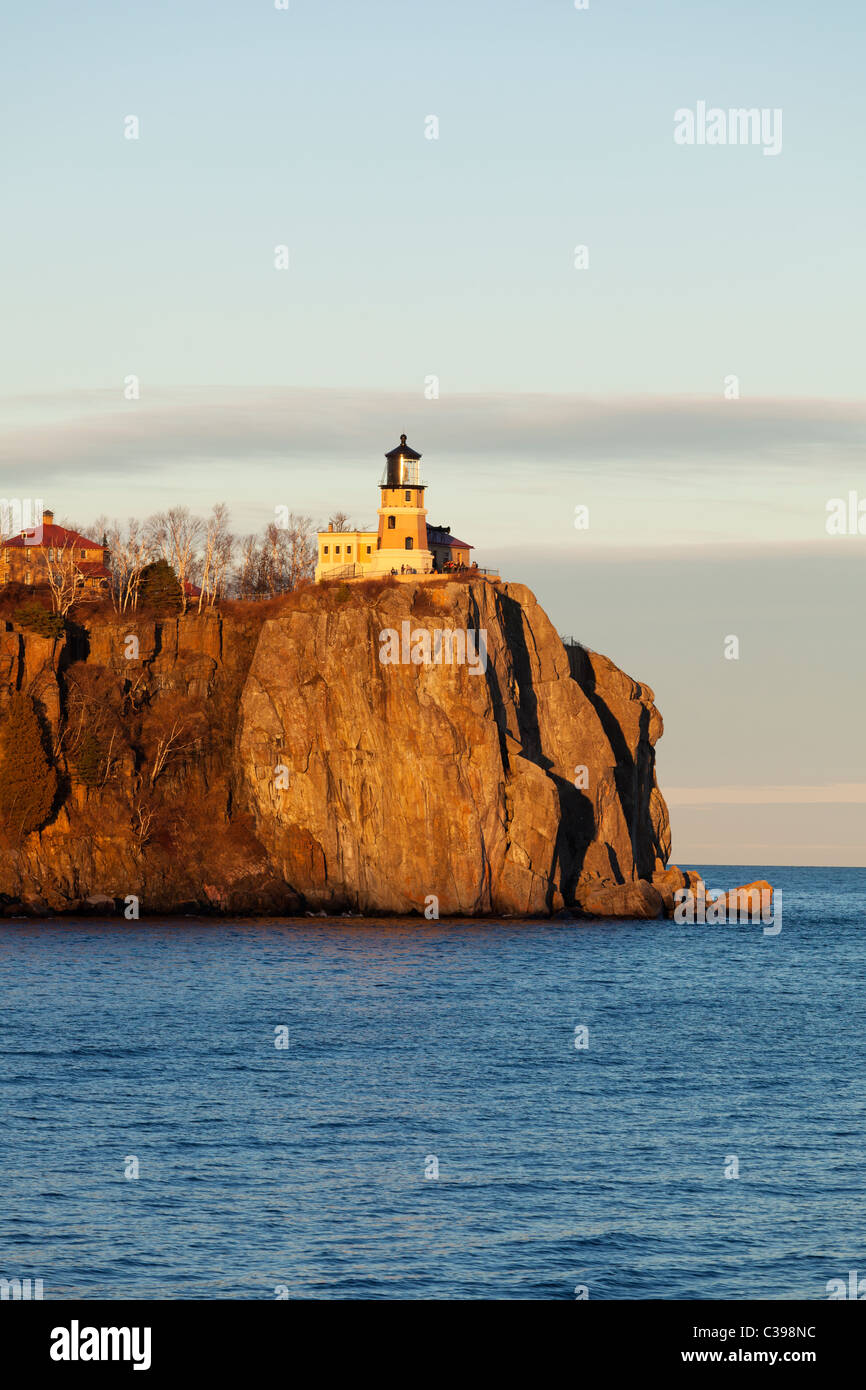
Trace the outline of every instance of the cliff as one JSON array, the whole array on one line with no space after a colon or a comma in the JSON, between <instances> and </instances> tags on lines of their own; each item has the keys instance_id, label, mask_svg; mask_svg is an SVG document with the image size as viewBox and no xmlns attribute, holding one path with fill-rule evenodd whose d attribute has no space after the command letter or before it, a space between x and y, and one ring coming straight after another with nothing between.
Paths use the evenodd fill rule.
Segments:
<instances>
[{"instance_id":1,"label":"cliff","mask_svg":"<svg viewBox=\"0 0 866 1390\"><path fill-rule=\"evenodd\" d=\"M292 595L264 620L255 612L166 619L94 617L59 641L0 623L0 707L14 689L32 696L59 784L48 823L25 835L7 823L0 846L0 905L7 911L74 911L137 897L142 913L207 910L229 913L339 912L539 915L570 908L589 913L657 916L684 878L677 869L663 873L671 849L667 813L654 773L654 746L663 728L651 691L596 653L565 646L527 588L481 580L327 585ZM0 785L12 750L3 747L0 721Z\"/></svg>"}]
</instances>

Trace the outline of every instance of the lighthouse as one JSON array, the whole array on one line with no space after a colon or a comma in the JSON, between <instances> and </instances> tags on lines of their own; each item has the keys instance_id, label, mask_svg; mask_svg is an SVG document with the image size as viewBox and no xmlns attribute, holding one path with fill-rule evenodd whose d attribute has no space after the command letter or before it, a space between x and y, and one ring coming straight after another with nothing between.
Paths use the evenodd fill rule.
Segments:
<instances>
[{"instance_id":1,"label":"lighthouse","mask_svg":"<svg viewBox=\"0 0 866 1390\"><path fill-rule=\"evenodd\" d=\"M385 455L385 467L380 484L379 518L375 567L378 572L399 571L405 567L424 574L432 569L433 557L428 547L426 519L427 514L424 500L425 486L421 477L421 454L408 445L406 434L401 434L399 444Z\"/></svg>"},{"instance_id":2,"label":"lighthouse","mask_svg":"<svg viewBox=\"0 0 866 1390\"><path fill-rule=\"evenodd\" d=\"M331 521L327 530L317 532L318 553L315 574L316 582L334 579L359 579L386 574L409 575L431 574L448 567L447 561L468 563L470 547L450 535L450 528L431 528L428 535L425 487L421 474L421 454L408 444L406 435L402 434L398 445L385 454L385 466L379 485L378 530L336 529ZM435 556L430 543L436 544Z\"/></svg>"}]
</instances>

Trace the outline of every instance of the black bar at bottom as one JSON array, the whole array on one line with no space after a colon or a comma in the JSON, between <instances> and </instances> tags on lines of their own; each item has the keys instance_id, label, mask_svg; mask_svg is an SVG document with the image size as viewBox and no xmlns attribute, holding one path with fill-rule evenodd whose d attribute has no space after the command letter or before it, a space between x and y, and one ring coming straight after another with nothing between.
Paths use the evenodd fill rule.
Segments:
<instances>
[{"instance_id":1,"label":"black bar at bottom","mask_svg":"<svg viewBox=\"0 0 866 1390\"><path fill-rule=\"evenodd\" d=\"M342 1357L357 1372L394 1366L390 1338L424 1314L424 1299L390 1306L390 1300L373 1300L363 1303L363 1323L356 1321L356 1310L322 1301L162 1302L93 1300L45 1302L0 1301L0 1328L6 1369L14 1365L18 1380L27 1372L91 1379L104 1373L162 1384L188 1373L221 1378L262 1368L281 1368L295 1378L300 1352L313 1377L340 1366ZM736 1372L740 1367L805 1368L826 1376L859 1365L864 1329L863 1312L840 1301L573 1302L545 1315L543 1331L535 1316L524 1332L520 1325L529 1303L482 1303L473 1300L465 1304L459 1345L451 1342L438 1305L426 1333L421 1322L417 1369L425 1380L439 1367L445 1376L472 1361L491 1362L514 1352L547 1365L553 1348L547 1338L565 1338L562 1346L575 1370L664 1372L676 1367L699 1376L710 1366ZM404 1350L400 1356L401 1378L414 1375ZM498 1326L497 1310L504 1310L508 1323Z\"/></svg>"}]
</instances>

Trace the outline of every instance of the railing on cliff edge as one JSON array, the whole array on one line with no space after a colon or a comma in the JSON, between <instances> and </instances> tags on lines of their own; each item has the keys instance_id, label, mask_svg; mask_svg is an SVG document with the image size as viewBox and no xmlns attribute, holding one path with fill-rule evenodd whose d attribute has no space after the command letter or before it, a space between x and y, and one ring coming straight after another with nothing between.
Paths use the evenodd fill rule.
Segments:
<instances>
[{"instance_id":1,"label":"railing on cliff edge","mask_svg":"<svg viewBox=\"0 0 866 1390\"><path fill-rule=\"evenodd\" d=\"M350 578L361 577L365 572L365 567L354 563L345 565L332 571L329 570L327 574L323 576L323 580L345 579Z\"/></svg>"},{"instance_id":2,"label":"railing on cliff edge","mask_svg":"<svg viewBox=\"0 0 866 1390\"><path fill-rule=\"evenodd\" d=\"M462 575L471 577L478 575L484 575L499 578L501 573L497 568L483 567L471 565L458 568L440 570L431 572L440 575Z\"/></svg>"},{"instance_id":3,"label":"railing on cliff edge","mask_svg":"<svg viewBox=\"0 0 866 1390\"><path fill-rule=\"evenodd\" d=\"M573 636L560 634L560 639L563 644L568 657L570 673L575 680L582 683L587 671L587 659L585 647L576 640Z\"/></svg>"},{"instance_id":4,"label":"railing on cliff edge","mask_svg":"<svg viewBox=\"0 0 866 1390\"><path fill-rule=\"evenodd\" d=\"M421 577L464 577L485 576L497 579L501 577L498 568L474 566L466 566L457 569L424 572L411 569L406 570L406 574ZM328 571L322 578L323 582L356 578L380 579L386 577L381 573L371 574L368 566L356 564L349 564ZM278 593L243 594L230 596L244 602L267 601L283 596L283 590ZM399 571L390 571L397 574L399 578Z\"/></svg>"}]
</instances>

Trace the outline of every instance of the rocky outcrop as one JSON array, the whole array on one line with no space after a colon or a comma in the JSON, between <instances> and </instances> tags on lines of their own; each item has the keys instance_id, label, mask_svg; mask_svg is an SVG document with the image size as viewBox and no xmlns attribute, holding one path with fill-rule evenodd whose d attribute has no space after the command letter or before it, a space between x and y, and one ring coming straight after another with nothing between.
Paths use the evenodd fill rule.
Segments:
<instances>
[{"instance_id":1,"label":"rocky outcrop","mask_svg":"<svg viewBox=\"0 0 866 1390\"><path fill-rule=\"evenodd\" d=\"M62 791L49 824L17 844L8 834L0 847L0 901L9 910L81 910L137 897L142 911L423 913L527 916L558 912L650 918L667 910L681 871L665 868L670 852L669 818L655 778L655 745L663 730L651 688L627 676L603 655L563 643L530 591L524 587L476 579L323 586L293 594L272 618L209 614L168 620L95 618L64 644L0 626L0 689L28 689L37 699L57 761ZM95 729L102 760L84 781L81 740L84 727ZM435 633L450 633L456 647L443 658L435 660ZM398 659L382 661L388 632L398 634ZM469 660L458 659L470 633Z\"/></svg>"},{"instance_id":2,"label":"rocky outcrop","mask_svg":"<svg viewBox=\"0 0 866 1390\"><path fill-rule=\"evenodd\" d=\"M662 894L652 884L642 879L623 884L614 884L602 882L593 882L578 888L577 899L579 905L585 913L592 916L637 919L651 919L661 917L665 904Z\"/></svg>"},{"instance_id":3,"label":"rocky outcrop","mask_svg":"<svg viewBox=\"0 0 866 1390\"><path fill-rule=\"evenodd\" d=\"M740 919L753 920L769 914L773 911L775 894L772 886L767 880L757 880L726 892L722 897L727 919L736 920Z\"/></svg>"},{"instance_id":4,"label":"rocky outcrop","mask_svg":"<svg viewBox=\"0 0 866 1390\"><path fill-rule=\"evenodd\" d=\"M667 915L672 915L676 900L675 896L678 891L685 890L692 886L689 875L675 865L669 868L656 871L652 877L652 885L661 897L663 908Z\"/></svg>"},{"instance_id":5,"label":"rocky outcrop","mask_svg":"<svg viewBox=\"0 0 866 1390\"><path fill-rule=\"evenodd\" d=\"M316 908L406 913L434 905L441 914L540 914L579 904L578 885L628 882L649 875L667 859L670 841L666 808L655 781L653 748L663 726L650 689L623 674L603 656L581 650L570 656L531 592L523 586L478 582L394 585L367 602L360 587L335 608L323 609L316 592L263 628L241 701L237 760L258 837L282 875ZM486 671L464 664L382 663L382 633L408 630L408 646L417 631L485 633Z\"/></svg>"}]
</instances>

